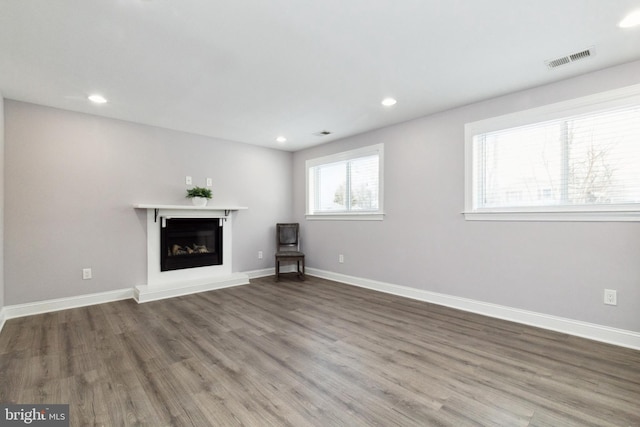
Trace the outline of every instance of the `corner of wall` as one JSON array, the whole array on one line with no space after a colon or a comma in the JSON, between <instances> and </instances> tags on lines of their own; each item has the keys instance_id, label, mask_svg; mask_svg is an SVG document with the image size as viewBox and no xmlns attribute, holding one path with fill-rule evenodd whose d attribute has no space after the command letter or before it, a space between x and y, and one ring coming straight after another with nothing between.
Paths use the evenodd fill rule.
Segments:
<instances>
[{"instance_id":1,"label":"corner of wall","mask_svg":"<svg viewBox=\"0 0 640 427\"><path fill-rule=\"evenodd\" d=\"M0 333L1 333L4 326L6 320L6 316L5 311L3 307L0 307Z\"/></svg>"},{"instance_id":2,"label":"corner of wall","mask_svg":"<svg viewBox=\"0 0 640 427\"><path fill-rule=\"evenodd\" d=\"M0 91L0 332L4 323L3 306L4 308L4 226L4 151L5 147L4 110L4 99Z\"/></svg>"}]
</instances>

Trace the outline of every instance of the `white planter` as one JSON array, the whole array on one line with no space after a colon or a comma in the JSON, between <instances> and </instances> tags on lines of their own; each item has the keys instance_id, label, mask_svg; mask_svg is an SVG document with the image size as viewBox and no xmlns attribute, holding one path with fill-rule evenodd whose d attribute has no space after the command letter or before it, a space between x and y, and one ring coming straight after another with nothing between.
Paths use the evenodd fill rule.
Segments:
<instances>
[{"instance_id":1,"label":"white planter","mask_svg":"<svg viewBox=\"0 0 640 427\"><path fill-rule=\"evenodd\" d=\"M206 206L208 201L208 199L203 197L193 197L191 199L194 206Z\"/></svg>"}]
</instances>

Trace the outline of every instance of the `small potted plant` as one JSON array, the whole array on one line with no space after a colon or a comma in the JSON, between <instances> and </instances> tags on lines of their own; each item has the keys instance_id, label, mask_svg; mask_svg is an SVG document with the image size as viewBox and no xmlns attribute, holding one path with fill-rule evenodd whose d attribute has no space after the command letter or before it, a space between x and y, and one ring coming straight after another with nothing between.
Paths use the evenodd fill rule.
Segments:
<instances>
[{"instance_id":1,"label":"small potted plant","mask_svg":"<svg viewBox=\"0 0 640 427\"><path fill-rule=\"evenodd\" d=\"M198 206L206 206L208 199L212 199L212 193L211 189L196 186L196 187L187 190L187 194L186 197L192 200L193 205Z\"/></svg>"}]
</instances>

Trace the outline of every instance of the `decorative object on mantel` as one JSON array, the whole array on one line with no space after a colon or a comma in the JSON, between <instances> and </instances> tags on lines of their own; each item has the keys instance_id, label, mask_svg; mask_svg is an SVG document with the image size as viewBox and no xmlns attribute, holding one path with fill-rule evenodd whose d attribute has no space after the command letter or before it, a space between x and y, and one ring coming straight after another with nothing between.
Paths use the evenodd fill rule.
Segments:
<instances>
[{"instance_id":1,"label":"decorative object on mantel","mask_svg":"<svg viewBox=\"0 0 640 427\"><path fill-rule=\"evenodd\" d=\"M191 198L194 206L206 206L208 199L212 199L212 193L211 189L196 186L196 187L187 190L186 198Z\"/></svg>"}]
</instances>

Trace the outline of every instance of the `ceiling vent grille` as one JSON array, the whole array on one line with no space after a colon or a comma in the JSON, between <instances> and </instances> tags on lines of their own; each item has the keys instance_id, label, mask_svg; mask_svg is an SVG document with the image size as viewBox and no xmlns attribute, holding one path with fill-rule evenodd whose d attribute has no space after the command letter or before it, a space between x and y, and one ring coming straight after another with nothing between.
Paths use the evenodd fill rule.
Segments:
<instances>
[{"instance_id":1,"label":"ceiling vent grille","mask_svg":"<svg viewBox=\"0 0 640 427\"><path fill-rule=\"evenodd\" d=\"M591 56L591 51L588 49L581 52L575 53L569 56L569 57L572 62L575 61L582 59L585 59Z\"/></svg>"},{"instance_id":2,"label":"ceiling vent grille","mask_svg":"<svg viewBox=\"0 0 640 427\"><path fill-rule=\"evenodd\" d=\"M591 57L595 54L594 48L592 46L591 48L578 52L574 53L558 58L546 61L545 62L548 68L552 69Z\"/></svg>"},{"instance_id":3,"label":"ceiling vent grille","mask_svg":"<svg viewBox=\"0 0 640 427\"><path fill-rule=\"evenodd\" d=\"M318 136L326 136L331 134L332 132L325 130L314 133L313 135Z\"/></svg>"}]
</instances>

